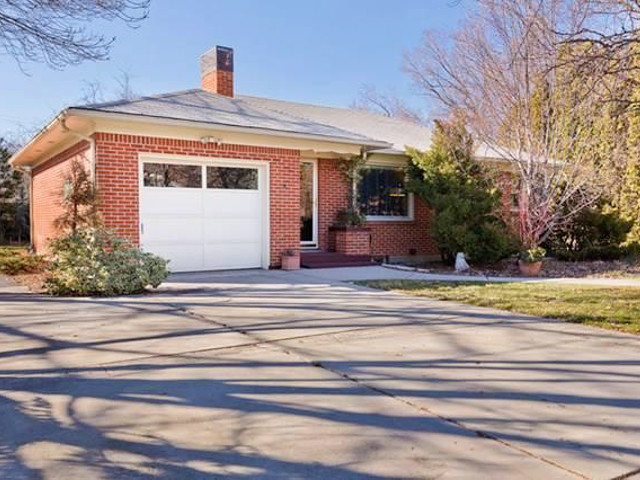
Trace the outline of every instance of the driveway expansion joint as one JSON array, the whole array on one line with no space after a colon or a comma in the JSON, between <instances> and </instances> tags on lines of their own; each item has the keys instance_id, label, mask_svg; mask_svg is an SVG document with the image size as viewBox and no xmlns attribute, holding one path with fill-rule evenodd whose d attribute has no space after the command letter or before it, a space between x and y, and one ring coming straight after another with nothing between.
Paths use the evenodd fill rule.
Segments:
<instances>
[{"instance_id":1,"label":"driveway expansion joint","mask_svg":"<svg viewBox=\"0 0 640 480\"><path fill-rule=\"evenodd\" d=\"M640 475L640 467L636 469L631 471L615 477L610 480L625 480L629 479L638 475Z\"/></svg>"},{"instance_id":2,"label":"driveway expansion joint","mask_svg":"<svg viewBox=\"0 0 640 480\"><path fill-rule=\"evenodd\" d=\"M346 373L327 366L321 361L313 359L302 353L284 346L279 343L283 341L337 334L342 332L330 332L271 340L267 340L239 328L210 319L204 315L193 312L185 307L176 307L183 309L186 314L203 321L222 326L236 333L240 333L256 340L252 345L271 344L278 348L281 352L298 358L313 367L321 369L348 381L356 385L397 401L415 410L421 414L427 414L455 427L474 434L478 437L493 441L505 447L561 470L578 478L589 480L590 477L530 451L512 444L491 433L469 427L454 418L443 416L425 407L420 406L383 389L364 382ZM366 327L348 330L351 331L367 330L386 327ZM617 477L612 480L622 480L630 477Z\"/></svg>"}]
</instances>

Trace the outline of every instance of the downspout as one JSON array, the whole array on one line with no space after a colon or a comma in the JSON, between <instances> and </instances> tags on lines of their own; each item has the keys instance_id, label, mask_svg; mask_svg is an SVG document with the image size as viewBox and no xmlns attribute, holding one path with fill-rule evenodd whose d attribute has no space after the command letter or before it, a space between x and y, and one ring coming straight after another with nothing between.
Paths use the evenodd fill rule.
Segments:
<instances>
[{"instance_id":1,"label":"downspout","mask_svg":"<svg viewBox=\"0 0 640 480\"><path fill-rule=\"evenodd\" d=\"M89 136L71 129L66 125L67 113L63 112L59 118L60 124L63 131L71 134L82 140L89 142L89 158L91 174L93 181L95 187L97 183L96 176L96 144L95 139L91 136Z\"/></svg>"}]
</instances>

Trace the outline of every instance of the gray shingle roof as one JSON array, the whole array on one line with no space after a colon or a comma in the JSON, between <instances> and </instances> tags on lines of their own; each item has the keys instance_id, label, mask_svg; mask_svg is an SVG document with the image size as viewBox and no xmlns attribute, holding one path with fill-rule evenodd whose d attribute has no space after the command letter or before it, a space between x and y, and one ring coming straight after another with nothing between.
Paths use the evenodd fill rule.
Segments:
<instances>
[{"instance_id":1,"label":"gray shingle roof","mask_svg":"<svg viewBox=\"0 0 640 480\"><path fill-rule=\"evenodd\" d=\"M382 142L378 139L374 139L360 133L348 130L309 118L295 115L291 112L286 112L260 105L250 97L240 97L230 98L198 89L170 93L162 95L141 97L137 99L70 107L76 110L85 110L191 121L238 127L270 130L279 132L311 135L342 139L367 145Z\"/></svg>"},{"instance_id":2,"label":"gray shingle roof","mask_svg":"<svg viewBox=\"0 0 640 480\"><path fill-rule=\"evenodd\" d=\"M292 134L303 134L342 140L350 142L375 147L377 152L388 153L403 153L407 146L425 150L431 145L431 131L429 127L404 120L385 116L362 110L322 106L249 96L226 97L198 89L194 89L153 96L147 96L135 99L71 107L73 109L190 121L219 125L267 130ZM507 158L506 152L479 143L475 152L479 157L496 159Z\"/></svg>"},{"instance_id":3,"label":"gray shingle roof","mask_svg":"<svg viewBox=\"0 0 640 480\"><path fill-rule=\"evenodd\" d=\"M403 152L407 146L423 150L430 147L431 129L425 126L393 117L389 117L363 110L322 106L247 96L238 96L237 98L251 106L264 108L299 117L352 132L366 137L389 143L393 146L387 150L393 152Z\"/></svg>"}]
</instances>

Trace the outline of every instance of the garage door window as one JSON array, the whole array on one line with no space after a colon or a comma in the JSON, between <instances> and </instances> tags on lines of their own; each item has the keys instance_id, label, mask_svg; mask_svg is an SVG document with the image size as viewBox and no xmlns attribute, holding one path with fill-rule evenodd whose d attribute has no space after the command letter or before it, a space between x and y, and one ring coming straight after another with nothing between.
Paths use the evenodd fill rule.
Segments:
<instances>
[{"instance_id":1,"label":"garage door window","mask_svg":"<svg viewBox=\"0 0 640 480\"><path fill-rule=\"evenodd\" d=\"M258 169L253 168L231 167L217 167L207 166L207 188L214 189L227 189L250 190L258 190Z\"/></svg>"},{"instance_id":2,"label":"garage door window","mask_svg":"<svg viewBox=\"0 0 640 480\"><path fill-rule=\"evenodd\" d=\"M145 163L143 168L144 182L144 187L162 187L185 188L202 188L202 166L172 164L150 163Z\"/></svg>"}]
</instances>

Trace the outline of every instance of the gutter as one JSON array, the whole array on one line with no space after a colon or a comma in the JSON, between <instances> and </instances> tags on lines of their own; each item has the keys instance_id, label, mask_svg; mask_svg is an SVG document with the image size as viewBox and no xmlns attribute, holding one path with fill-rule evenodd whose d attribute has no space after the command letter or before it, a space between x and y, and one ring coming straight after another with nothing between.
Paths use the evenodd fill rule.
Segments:
<instances>
[{"instance_id":1,"label":"gutter","mask_svg":"<svg viewBox=\"0 0 640 480\"><path fill-rule=\"evenodd\" d=\"M16 159L22 155L22 153L26 151L44 135L54 126L58 123L61 117L66 114L67 110L64 110L57 115L47 124L40 130L19 150L13 154L9 161L9 165L13 166Z\"/></svg>"},{"instance_id":2,"label":"gutter","mask_svg":"<svg viewBox=\"0 0 640 480\"><path fill-rule=\"evenodd\" d=\"M268 136L294 138L317 141L321 141L355 145L370 147L375 147L375 149L388 148L393 146L388 143L365 138L359 140L350 138L330 135L300 133L266 128L245 126L239 126L193 120L188 120L171 117L163 117L131 113L115 112L107 112L77 107L72 107L63 112L69 115L73 115L89 117L124 119L136 122L145 123L153 123L170 126L199 127L204 129L243 133L250 133Z\"/></svg>"},{"instance_id":3,"label":"gutter","mask_svg":"<svg viewBox=\"0 0 640 480\"><path fill-rule=\"evenodd\" d=\"M89 142L89 154L90 168L93 181L94 185L96 185L96 143L94 138L73 130L66 125L66 121L69 114L68 115L68 110L62 112L58 119L60 124L63 131L71 134L80 139Z\"/></svg>"}]
</instances>

